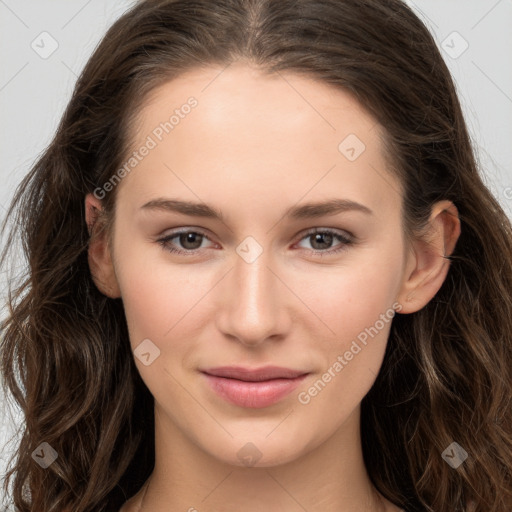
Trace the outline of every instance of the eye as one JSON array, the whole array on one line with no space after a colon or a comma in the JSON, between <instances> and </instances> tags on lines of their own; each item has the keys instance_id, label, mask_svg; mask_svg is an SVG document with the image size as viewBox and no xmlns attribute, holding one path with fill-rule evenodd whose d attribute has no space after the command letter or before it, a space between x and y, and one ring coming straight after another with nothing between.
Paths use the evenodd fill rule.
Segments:
<instances>
[{"instance_id":1,"label":"eye","mask_svg":"<svg viewBox=\"0 0 512 512\"><path fill-rule=\"evenodd\" d=\"M157 241L164 249L172 253L175 253L187 255L193 255L197 253L198 249L200 249L203 241L210 239L203 233L198 231L188 230L184 230L169 235L158 240ZM177 239L177 241L184 249L177 248L175 243L170 241Z\"/></svg>"},{"instance_id":2,"label":"eye","mask_svg":"<svg viewBox=\"0 0 512 512\"><path fill-rule=\"evenodd\" d=\"M314 230L309 231L306 235L301 238L301 242L304 240L309 240L313 248L314 249L308 251L314 255L322 256L335 254L348 248L348 246L354 243L354 236L344 232L340 232L328 229L315 228ZM333 243L337 239L339 242L334 249L331 248Z\"/></svg>"},{"instance_id":3,"label":"eye","mask_svg":"<svg viewBox=\"0 0 512 512\"><path fill-rule=\"evenodd\" d=\"M314 249L307 250L313 255L318 256L331 255L347 249L348 246L354 243L354 239L353 235L328 229L315 228L304 235L299 242L309 239ZM192 256L198 253L200 249L204 248L203 242L209 239L206 234L195 230L184 230L172 233L156 241L168 252ZM339 243L332 248L332 243L337 240ZM179 243L182 248L176 247ZM174 238L178 241L173 242Z\"/></svg>"}]
</instances>

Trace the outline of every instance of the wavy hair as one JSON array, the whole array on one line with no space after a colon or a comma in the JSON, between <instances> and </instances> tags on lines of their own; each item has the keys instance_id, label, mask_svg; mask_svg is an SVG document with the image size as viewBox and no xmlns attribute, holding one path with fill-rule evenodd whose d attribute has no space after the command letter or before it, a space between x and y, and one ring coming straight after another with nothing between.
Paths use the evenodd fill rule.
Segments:
<instances>
[{"instance_id":1,"label":"wavy hair","mask_svg":"<svg viewBox=\"0 0 512 512\"><path fill-rule=\"evenodd\" d=\"M148 0L138 2L111 26L82 72L52 141L17 188L1 232L10 231L0 260L4 265L20 239L26 267L17 284L9 288L9 312L2 325L1 356L2 383L24 413L20 439L3 486L12 482L12 500L18 512L92 512L115 511L144 484L154 466L153 397L138 374L131 351L122 300L103 296L92 282L87 256L90 238L84 210L84 197L108 181L129 155L132 126L149 92L187 70L210 64L224 66L242 60L266 73L293 72L351 92L384 128L389 167L403 183L403 220L405 232L418 237L435 202L446 199L456 204L462 227L446 279L436 296L419 312L394 317L382 367L373 386L362 402L361 431L365 464L373 484L387 499L411 512L463 512L471 502L477 511L508 512L512 509L512 224L483 182L452 78L428 29L402 0ZM464 463L454 470L441 455L455 441L469 454ZM31 455L45 441L59 454L56 460L44 470ZM112 226L116 193L115 187L104 196L105 230Z\"/></svg>"}]
</instances>

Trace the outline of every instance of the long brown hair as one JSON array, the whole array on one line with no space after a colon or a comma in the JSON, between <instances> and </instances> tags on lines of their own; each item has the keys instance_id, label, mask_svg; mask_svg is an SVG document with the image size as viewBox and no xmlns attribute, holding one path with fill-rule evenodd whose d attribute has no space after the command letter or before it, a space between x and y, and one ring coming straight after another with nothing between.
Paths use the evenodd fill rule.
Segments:
<instances>
[{"instance_id":1,"label":"long brown hair","mask_svg":"<svg viewBox=\"0 0 512 512\"><path fill-rule=\"evenodd\" d=\"M146 96L155 87L189 69L207 64L225 66L242 59L266 73L295 72L351 92L384 127L390 166L403 183L404 228L412 235L420 233L436 200L451 199L458 209L462 229L445 283L431 302L418 312L394 317L383 365L372 389L363 400L361 424L364 460L372 482L386 498L409 511L463 512L471 501L479 512L509 512L512 508L512 228L507 216L482 182L451 76L429 31L401 0L148 0L137 3L111 27L83 70L52 142L17 189L2 233L12 224L1 261L5 264L19 238L28 268L9 297L9 315L2 326L1 363L4 387L12 394L24 413L22 436L3 487L13 478L12 498L18 511L56 512L69 508L74 512L115 511L144 484L154 466L153 399L133 362L122 301L102 296L92 281L87 259L89 236L84 213L84 197L114 176L129 152L131 127ZM36 463L32 454L45 441L59 456L46 470ZM469 455L457 469L448 464L441 454L456 441ZM112 224L116 187L103 197L108 229Z\"/></svg>"}]
</instances>

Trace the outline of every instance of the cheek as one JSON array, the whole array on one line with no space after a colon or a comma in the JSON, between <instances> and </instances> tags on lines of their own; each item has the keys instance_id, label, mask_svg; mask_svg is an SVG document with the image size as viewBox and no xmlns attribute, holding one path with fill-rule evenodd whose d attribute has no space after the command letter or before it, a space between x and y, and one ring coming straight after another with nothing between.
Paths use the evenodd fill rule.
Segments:
<instances>
[{"instance_id":1,"label":"cheek","mask_svg":"<svg viewBox=\"0 0 512 512\"><path fill-rule=\"evenodd\" d=\"M374 383L383 361L390 329L395 313L392 307L394 302L390 291L393 283L386 279L376 282L378 275L369 273L361 276L354 276L349 280L343 280L343 290L324 297L323 301L315 303L323 306L323 320L334 332L320 340L317 346L322 355L317 374L297 392L297 405L305 415L305 424L308 428L323 432L327 436L334 425L342 424L350 413L355 410Z\"/></svg>"},{"instance_id":2,"label":"cheek","mask_svg":"<svg viewBox=\"0 0 512 512\"><path fill-rule=\"evenodd\" d=\"M123 264L123 270L118 274L128 328L131 347L134 352L134 361L142 379L157 401L163 403L170 400L178 410L189 407L189 397L178 383L183 381L183 372L191 366L190 362L198 348L194 340L200 338L201 322L205 320L202 299L208 291L204 276L195 276L192 280L186 266L164 264L160 258L155 258L150 263L149 258L138 258L133 253ZM144 361L143 355L150 351L150 360Z\"/></svg>"},{"instance_id":3,"label":"cheek","mask_svg":"<svg viewBox=\"0 0 512 512\"><path fill-rule=\"evenodd\" d=\"M393 301L390 297L388 285L385 281L380 289L376 282L372 281L369 288L360 282L354 287L348 287L325 303L329 307L324 310L324 321L334 332L324 345L327 355L323 371L331 371L344 376L356 385L365 387L377 373L383 358L392 320L395 313L392 307ZM366 368L363 372L359 371L362 367Z\"/></svg>"},{"instance_id":4,"label":"cheek","mask_svg":"<svg viewBox=\"0 0 512 512\"><path fill-rule=\"evenodd\" d=\"M303 401L307 402L322 393L323 398L315 399L317 405L344 404L339 413L355 407L372 386L382 363L391 326L395 313L395 308L401 310L395 299L400 288L402 261L399 252L401 244L397 244L395 249L368 251L364 254L358 254L358 259L351 262L336 272L329 271L311 275L303 285L302 291L308 293L307 301L324 325L317 330L324 335L315 337L319 341L317 346L323 354L323 364L319 371L319 380L310 388L302 389L306 394Z\"/></svg>"},{"instance_id":5,"label":"cheek","mask_svg":"<svg viewBox=\"0 0 512 512\"><path fill-rule=\"evenodd\" d=\"M116 273L120 286L132 347L135 348L144 338L149 338L158 346L163 346L164 340L178 330L182 329L189 319L188 317L207 290L206 275L195 275L192 279L190 269L185 265L173 265L165 261L165 254L159 254L164 251L158 247L137 252L133 251L120 261ZM156 255L149 258L149 254Z\"/></svg>"},{"instance_id":6,"label":"cheek","mask_svg":"<svg viewBox=\"0 0 512 512\"><path fill-rule=\"evenodd\" d=\"M308 273L297 292L304 297L306 302L317 315L331 329L333 337L341 342L355 337L366 328L374 325L393 305L400 289L402 275L401 270L402 262L399 255L390 253L386 254L382 251L369 251L365 254L355 257L338 269L323 269L319 271Z\"/></svg>"}]
</instances>

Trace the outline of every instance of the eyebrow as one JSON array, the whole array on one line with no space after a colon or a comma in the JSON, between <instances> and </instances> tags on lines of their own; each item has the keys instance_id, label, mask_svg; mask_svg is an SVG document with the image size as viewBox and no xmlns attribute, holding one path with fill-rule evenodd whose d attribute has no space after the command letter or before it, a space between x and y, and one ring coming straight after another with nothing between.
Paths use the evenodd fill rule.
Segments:
<instances>
[{"instance_id":1,"label":"eyebrow","mask_svg":"<svg viewBox=\"0 0 512 512\"><path fill-rule=\"evenodd\" d=\"M354 201L343 199L333 199L321 202L311 202L288 208L284 213L283 217L294 219L307 219L335 215L347 211L355 210L369 215L373 215L373 211L366 206ZM216 219L224 222L224 217L222 212L204 203L197 203L165 198L157 198L150 201L141 206L141 210L155 210L175 212L187 215Z\"/></svg>"}]
</instances>

